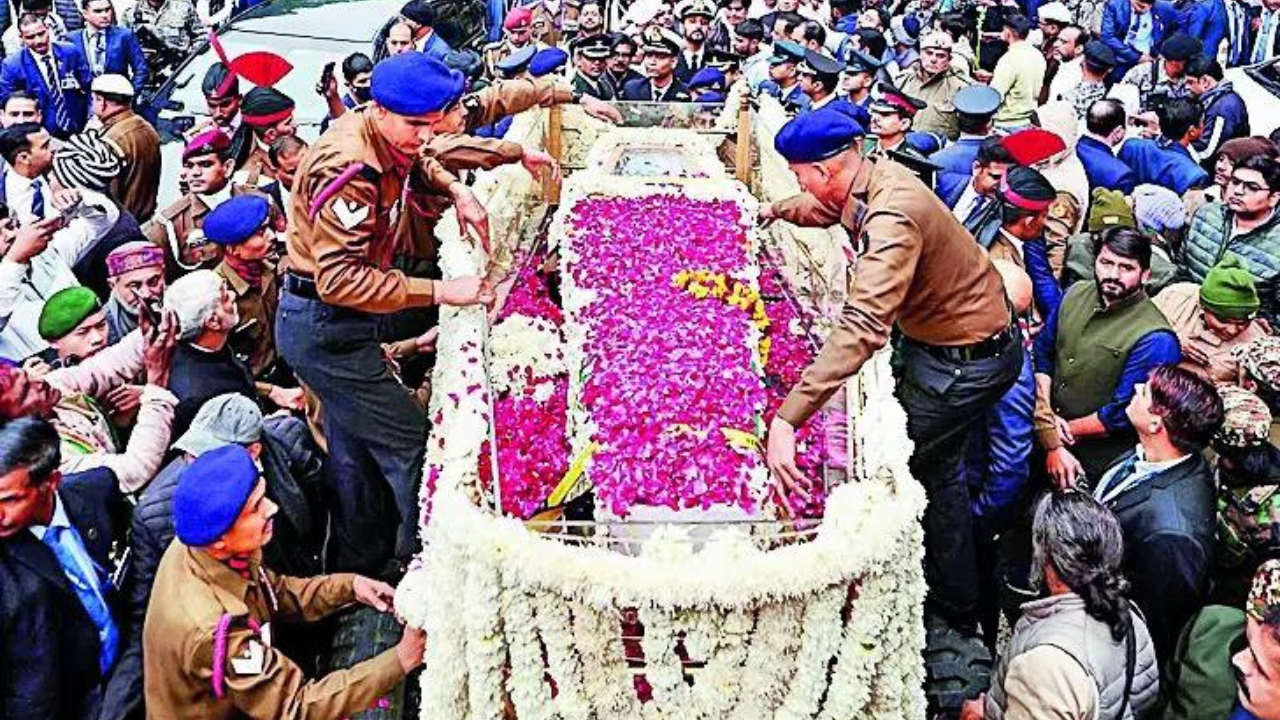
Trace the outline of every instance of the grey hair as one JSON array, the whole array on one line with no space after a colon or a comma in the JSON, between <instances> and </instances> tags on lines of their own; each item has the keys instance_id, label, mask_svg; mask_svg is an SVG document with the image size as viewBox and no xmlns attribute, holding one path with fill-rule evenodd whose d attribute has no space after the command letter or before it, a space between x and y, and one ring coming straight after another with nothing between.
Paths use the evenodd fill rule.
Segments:
<instances>
[{"instance_id":1,"label":"grey hair","mask_svg":"<svg viewBox=\"0 0 1280 720\"><path fill-rule=\"evenodd\" d=\"M212 270L203 269L191 272L170 284L165 293L164 306L176 313L179 324L179 339L188 340L194 338L202 331L209 320L215 313L221 298L223 279Z\"/></svg>"},{"instance_id":2,"label":"grey hair","mask_svg":"<svg viewBox=\"0 0 1280 720\"><path fill-rule=\"evenodd\" d=\"M1034 565L1042 581L1045 567L1052 567L1064 584L1083 599L1086 611L1093 618L1108 625L1115 641L1125 638L1131 620L1125 595L1129 586L1121 571L1124 552L1123 536L1119 523L1111 512L1085 492L1070 491L1062 493L1050 493L1039 502L1035 512L1032 534Z\"/></svg>"}]
</instances>

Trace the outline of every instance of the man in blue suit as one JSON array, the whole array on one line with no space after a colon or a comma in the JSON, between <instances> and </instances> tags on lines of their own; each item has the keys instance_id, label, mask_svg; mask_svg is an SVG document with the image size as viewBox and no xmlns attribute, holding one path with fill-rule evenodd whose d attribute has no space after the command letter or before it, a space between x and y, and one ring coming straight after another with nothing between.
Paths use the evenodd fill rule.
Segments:
<instances>
[{"instance_id":1,"label":"man in blue suit","mask_svg":"<svg viewBox=\"0 0 1280 720\"><path fill-rule=\"evenodd\" d=\"M1215 58L1222 41L1229 37L1229 20L1226 0L1194 0L1183 12L1183 24L1185 33L1200 40L1206 56Z\"/></svg>"},{"instance_id":2,"label":"man in blue suit","mask_svg":"<svg viewBox=\"0 0 1280 720\"><path fill-rule=\"evenodd\" d=\"M87 720L98 717L102 681L113 665L119 646L119 630L113 612L117 594L110 579L109 553L115 533L127 523L128 511L110 470L100 469L61 478L58 434L46 420L27 417L10 421L0 431L0 628L0 715L7 720Z\"/></svg>"},{"instance_id":3,"label":"man in blue suit","mask_svg":"<svg viewBox=\"0 0 1280 720\"><path fill-rule=\"evenodd\" d=\"M1138 184L1152 183L1170 188L1181 196L1191 189L1207 186L1210 178L1208 174L1193 158L1188 148L1201 137L1203 125L1203 108L1198 100L1191 98L1175 98L1156 108L1162 136L1156 140L1134 138L1126 141L1120 150L1119 159L1133 169Z\"/></svg>"},{"instance_id":4,"label":"man in blue suit","mask_svg":"<svg viewBox=\"0 0 1280 720\"><path fill-rule=\"evenodd\" d=\"M1163 0L1108 0L1104 12L1101 25L1100 38L1114 53L1117 64L1111 77L1117 81L1132 67L1142 62L1152 61L1165 37L1172 35L1180 24L1180 14L1172 4Z\"/></svg>"},{"instance_id":5,"label":"man in blue suit","mask_svg":"<svg viewBox=\"0 0 1280 720\"><path fill-rule=\"evenodd\" d=\"M149 75L148 64L134 31L115 24L112 0L83 0L82 5L86 25L84 29L68 34L68 41L75 46L85 58L94 77L106 74L116 74L129 78L137 94L141 94Z\"/></svg>"},{"instance_id":6,"label":"man in blue suit","mask_svg":"<svg viewBox=\"0 0 1280 720\"><path fill-rule=\"evenodd\" d=\"M1125 138L1126 116L1123 104L1113 98L1094 101L1086 113L1086 132L1077 142L1076 152L1085 170L1091 191L1099 187L1119 190L1126 195L1132 194L1137 184L1135 173L1127 164L1116 156L1115 149Z\"/></svg>"},{"instance_id":7,"label":"man in blue suit","mask_svg":"<svg viewBox=\"0 0 1280 720\"><path fill-rule=\"evenodd\" d=\"M990 136L992 119L1002 100L999 92L988 86L979 84L966 87L957 92L953 101L957 114L957 125L961 136L954 142L929 156L930 161L939 168L935 176L935 192L948 207L954 207L965 187L970 183L979 151L984 141Z\"/></svg>"},{"instance_id":8,"label":"man in blue suit","mask_svg":"<svg viewBox=\"0 0 1280 720\"><path fill-rule=\"evenodd\" d=\"M15 90L23 90L35 96L44 110L43 124L54 137L66 138L83 130L89 114L89 91L92 75L84 57L73 45L52 42L47 27L37 15L25 14L19 20L19 33L24 46L22 51L5 59L0 69L0 97L7 96Z\"/></svg>"}]
</instances>

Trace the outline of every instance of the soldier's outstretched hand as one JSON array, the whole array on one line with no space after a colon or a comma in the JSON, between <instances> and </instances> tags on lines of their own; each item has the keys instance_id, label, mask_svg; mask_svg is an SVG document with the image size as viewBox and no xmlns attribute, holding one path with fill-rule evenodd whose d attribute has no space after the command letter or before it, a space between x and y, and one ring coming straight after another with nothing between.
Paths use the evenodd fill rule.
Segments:
<instances>
[{"instance_id":1,"label":"soldier's outstretched hand","mask_svg":"<svg viewBox=\"0 0 1280 720\"><path fill-rule=\"evenodd\" d=\"M453 198L457 220L464 236L474 233L479 240L486 254L490 254L490 241L489 222L487 212L470 188L459 182L455 182L449 188Z\"/></svg>"},{"instance_id":2,"label":"soldier's outstretched hand","mask_svg":"<svg viewBox=\"0 0 1280 720\"><path fill-rule=\"evenodd\" d=\"M589 95L584 95L581 99L579 104L587 114L598 119L616 124L623 122L621 112L614 105Z\"/></svg>"}]
</instances>

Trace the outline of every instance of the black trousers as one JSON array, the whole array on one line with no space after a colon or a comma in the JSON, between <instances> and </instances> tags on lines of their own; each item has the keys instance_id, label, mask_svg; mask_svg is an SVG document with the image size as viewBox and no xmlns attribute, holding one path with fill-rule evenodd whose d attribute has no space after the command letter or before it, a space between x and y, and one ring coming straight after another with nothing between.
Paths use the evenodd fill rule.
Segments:
<instances>
[{"instance_id":1,"label":"black trousers","mask_svg":"<svg viewBox=\"0 0 1280 720\"><path fill-rule=\"evenodd\" d=\"M907 337L899 341L895 358L898 397L907 415L908 434L915 446L909 465L913 475L924 487L929 498L924 518L925 544L925 576L929 589L925 612L942 619L956 629L973 632L977 630L982 581L977 562L969 490L962 470L967 439L987 416L987 412L1016 381L1025 353L1020 333L1016 333L1006 347L993 357L962 362L941 358Z\"/></svg>"}]
</instances>

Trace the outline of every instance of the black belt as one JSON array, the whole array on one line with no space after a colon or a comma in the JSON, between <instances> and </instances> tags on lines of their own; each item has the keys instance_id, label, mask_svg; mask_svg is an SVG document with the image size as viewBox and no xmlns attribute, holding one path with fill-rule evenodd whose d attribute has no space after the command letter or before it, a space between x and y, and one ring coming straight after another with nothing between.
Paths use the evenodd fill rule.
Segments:
<instances>
[{"instance_id":1,"label":"black belt","mask_svg":"<svg viewBox=\"0 0 1280 720\"><path fill-rule=\"evenodd\" d=\"M286 272L283 277L283 286L286 291L296 296L307 299L320 300L316 285L313 279L290 272Z\"/></svg>"},{"instance_id":2,"label":"black belt","mask_svg":"<svg viewBox=\"0 0 1280 720\"><path fill-rule=\"evenodd\" d=\"M995 335L973 344L961 346L937 346L916 341L912 341L922 349L932 355L941 359L959 363L976 361L995 357L1002 353L1017 336L1016 327L1011 325Z\"/></svg>"}]
</instances>

